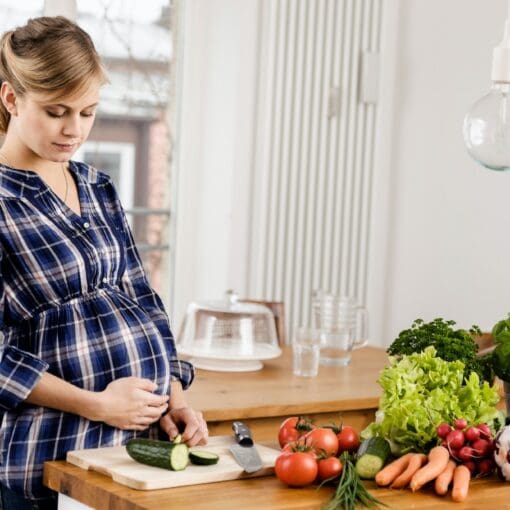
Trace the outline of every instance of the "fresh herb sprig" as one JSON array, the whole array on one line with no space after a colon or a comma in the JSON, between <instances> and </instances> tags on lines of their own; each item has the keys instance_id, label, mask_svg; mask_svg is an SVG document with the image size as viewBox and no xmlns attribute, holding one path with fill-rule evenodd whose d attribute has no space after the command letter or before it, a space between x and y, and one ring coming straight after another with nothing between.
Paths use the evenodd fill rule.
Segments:
<instances>
[{"instance_id":1,"label":"fresh herb sprig","mask_svg":"<svg viewBox=\"0 0 510 510\"><path fill-rule=\"evenodd\" d=\"M379 506L387 506L370 493L363 484L355 468L355 462L353 456L344 451L340 457L343 467L337 487L331 499L324 508L324 510L355 510L360 505L366 508L373 509L379 508Z\"/></svg>"},{"instance_id":2,"label":"fresh herb sprig","mask_svg":"<svg viewBox=\"0 0 510 510\"><path fill-rule=\"evenodd\" d=\"M455 321L438 318L428 323L421 319L415 320L410 328L402 331L386 351L391 355L398 356L422 352L427 346L433 346L436 350L437 356L446 361L453 361L460 360L465 364L464 374L468 378L470 373L474 371L479 375L481 381L487 381L492 384L494 376L489 356L477 357L478 346L473 337L481 334L480 328L474 324L469 331L462 329L454 329Z\"/></svg>"},{"instance_id":3,"label":"fresh herb sprig","mask_svg":"<svg viewBox=\"0 0 510 510\"><path fill-rule=\"evenodd\" d=\"M491 355L492 365L495 373L502 381L510 382L510 312L508 318L499 321L493 326L492 333L496 346Z\"/></svg>"}]
</instances>

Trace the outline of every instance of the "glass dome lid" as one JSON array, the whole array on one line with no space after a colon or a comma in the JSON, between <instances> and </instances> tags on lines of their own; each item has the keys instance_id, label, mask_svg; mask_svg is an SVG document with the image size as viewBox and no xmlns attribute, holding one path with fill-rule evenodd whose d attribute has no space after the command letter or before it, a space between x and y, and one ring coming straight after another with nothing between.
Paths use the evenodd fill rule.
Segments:
<instances>
[{"instance_id":1,"label":"glass dome lid","mask_svg":"<svg viewBox=\"0 0 510 510\"><path fill-rule=\"evenodd\" d=\"M217 301L193 302L188 306L185 318L176 342L176 347L179 354L191 357L191 362L198 368L222 371L251 371L261 369L263 365L261 361L277 357L281 354L276 332L274 316L270 309L260 304L239 301L238 296L228 290L223 300Z\"/></svg>"}]
</instances>

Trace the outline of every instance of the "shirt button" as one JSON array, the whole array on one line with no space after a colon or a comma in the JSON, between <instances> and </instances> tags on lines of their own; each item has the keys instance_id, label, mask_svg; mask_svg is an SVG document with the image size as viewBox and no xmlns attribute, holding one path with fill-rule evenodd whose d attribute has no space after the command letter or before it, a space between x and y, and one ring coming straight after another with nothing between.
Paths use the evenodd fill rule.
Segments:
<instances>
[{"instance_id":1,"label":"shirt button","mask_svg":"<svg viewBox=\"0 0 510 510\"><path fill-rule=\"evenodd\" d=\"M84 228L86 229L90 227L90 223L89 222L85 222L83 225Z\"/></svg>"},{"instance_id":2,"label":"shirt button","mask_svg":"<svg viewBox=\"0 0 510 510\"><path fill-rule=\"evenodd\" d=\"M102 281L104 283L108 283L108 279L107 278L103 278Z\"/></svg>"}]
</instances>

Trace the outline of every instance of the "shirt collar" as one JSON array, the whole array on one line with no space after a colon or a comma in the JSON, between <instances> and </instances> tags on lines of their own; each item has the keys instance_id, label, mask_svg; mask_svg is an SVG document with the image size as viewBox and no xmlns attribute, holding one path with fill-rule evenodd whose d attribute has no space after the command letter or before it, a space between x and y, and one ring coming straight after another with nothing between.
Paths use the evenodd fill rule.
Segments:
<instances>
[{"instance_id":1,"label":"shirt collar","mask_svg":"<svg viewBox=\"0 0 510 510\"><path fill-rule=\"evenodd\" d=\"M0 197L23 198L28 193L35 193L41 190L42 180L40 176L34 171L16 169L0 163ZM74 161L70 161L69 167L70 171L76 175L78 179L93 184L97 183L98 179L98 171L93 167L84 163Z\"/></svg>"}]
</instances>

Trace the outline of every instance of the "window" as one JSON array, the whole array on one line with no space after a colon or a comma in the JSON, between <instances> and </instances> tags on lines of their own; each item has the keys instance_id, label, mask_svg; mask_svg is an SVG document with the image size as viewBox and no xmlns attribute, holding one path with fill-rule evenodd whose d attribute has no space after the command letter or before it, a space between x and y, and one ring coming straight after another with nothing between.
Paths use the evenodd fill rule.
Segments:
<instances>
[{"instance_id":1,"label":"window","mask_svg":"<svg viewBox=\"0 0 510 510\"><path fill-rule=\"evenodd\" d=\"M110 83L103 87L96 120L88 140L73 158L84 161L111 175L129 219L149 280L168 307L170 303L170 252L168 239L170 227L170 174L172 155L171 112L173 57L172 15L174 4L173 0L149 0L145 2L133 0L26 0L22 2L11 0L0 0L0 32L25 23L29 18L44 15L65 15L73 19L90 34L108 72Z\"/></svg>"},{"instance_id":2,"label":"window","mask_svg":"<svg viewBox=\"0 0 510 510\"><path fill-rule=\"evenodd\" d=\"M134 192L134 175L135 145L131 143L88 141L81 146L74 156L75 159L85 161L95 167L100 169L109 175L112 179L120 198L124 208L129 211L133 208Z\"/></svg>"}]
</instances>

